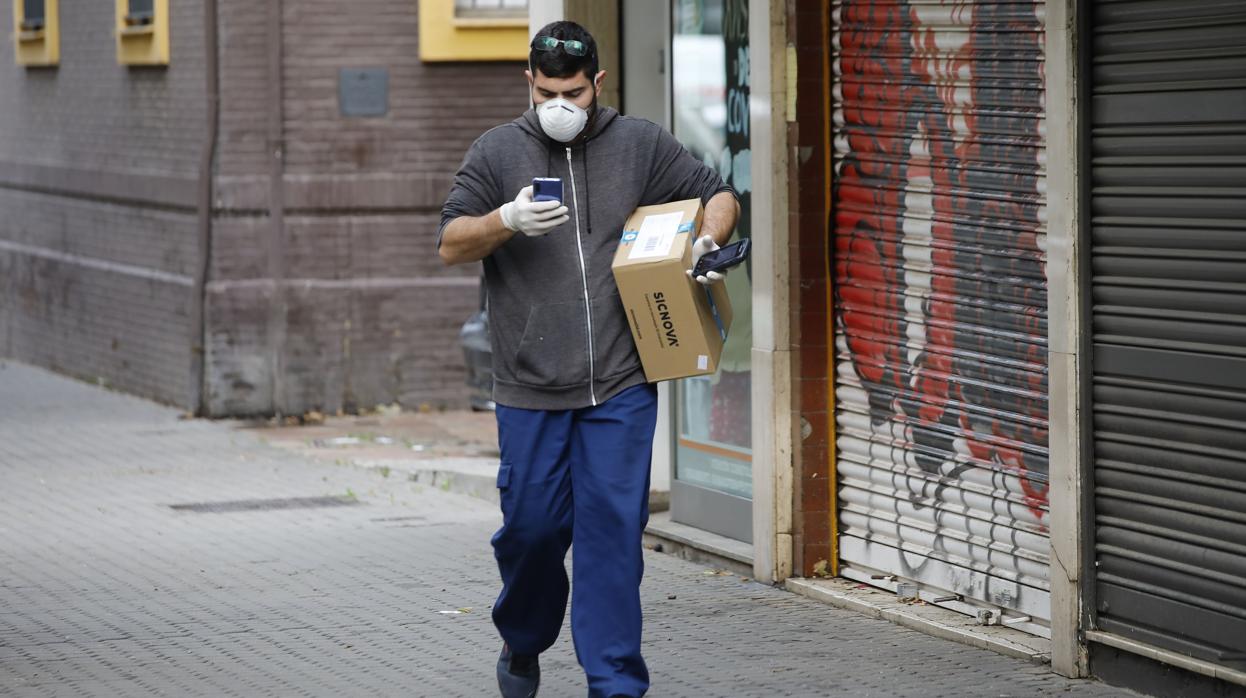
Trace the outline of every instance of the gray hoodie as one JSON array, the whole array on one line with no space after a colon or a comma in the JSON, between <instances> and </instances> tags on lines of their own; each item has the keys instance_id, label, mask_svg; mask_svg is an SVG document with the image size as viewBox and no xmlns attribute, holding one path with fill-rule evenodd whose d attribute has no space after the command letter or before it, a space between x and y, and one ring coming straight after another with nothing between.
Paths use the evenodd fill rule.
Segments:
<instances>
[{"instance_id":1,"label":"gray hoodie","mask_svg":"<svg viewBox=\"0 0 1246 698\"><path fill-rule=\"evenodd\" d=\"M484 259L492 348L495 402L504 406L549 410L573 409L603 403L622 390L646 382L613 277L611 263L627 217L636 207L694 198L707 202L717 192L732 191L713 170L696 159L666 130L647 120L623 116L609 108L599 108L589 124L587 137L570 147L546 137L533 110L484 134L470 147L443 208L440 231L457 216L484 216L509 201L535 177L557 177L563 179L563 202L569 209L570 221L537 238L518 233Z\"/></svg>"}]
</instances>

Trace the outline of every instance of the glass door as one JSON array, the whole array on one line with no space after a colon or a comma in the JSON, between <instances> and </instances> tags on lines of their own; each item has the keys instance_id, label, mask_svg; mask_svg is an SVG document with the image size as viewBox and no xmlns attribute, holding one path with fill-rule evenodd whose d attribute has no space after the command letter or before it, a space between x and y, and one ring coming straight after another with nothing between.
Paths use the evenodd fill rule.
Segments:
<instances>
[{"instance_id":1,"label":"glass door","mask_svg":"<svg viewBox=\"0 0 1246 698\"><path fill-rule=\"evenodd\" d=\"M671 519L746 542L752 541L751 358L751 263L731 271L726 281L733 308L733 323L717 374L678 381L675 388L675 460L671 496ZM735 237L748 237L751 205L751 156L749 142L749 61L747 0L672 0L671 93L673 133L693 154L715 169L739 193L742 210Z\"/></svg>"}]
</instances>

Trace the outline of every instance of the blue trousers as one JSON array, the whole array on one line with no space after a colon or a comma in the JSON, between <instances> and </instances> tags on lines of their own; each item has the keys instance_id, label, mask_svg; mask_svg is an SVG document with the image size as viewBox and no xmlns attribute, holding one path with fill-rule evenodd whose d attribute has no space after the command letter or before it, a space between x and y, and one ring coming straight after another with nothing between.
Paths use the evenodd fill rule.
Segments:
<instances>
[{"instance_id":1,"label":"blue trousers","mask_svg":"<svg viewBox=\"0 0 1246 698\"><path fill-rule=\"evenodd\" d=\"M650 465L657 410L656 390L651 384L631 387L598 406L554 412L497 406L501 461L498 479L504 523L491 540L504 584L491 615L503 639L516 654L537 655L554 644L565 616L569 587L563 559L573 544L571 626L577 658L587 675L590 697L615 695L642 696L649 687L648 671L640 652L642 621L639 587L643 573L642 532L647 522Z\"/></svg>"}]
</instances>

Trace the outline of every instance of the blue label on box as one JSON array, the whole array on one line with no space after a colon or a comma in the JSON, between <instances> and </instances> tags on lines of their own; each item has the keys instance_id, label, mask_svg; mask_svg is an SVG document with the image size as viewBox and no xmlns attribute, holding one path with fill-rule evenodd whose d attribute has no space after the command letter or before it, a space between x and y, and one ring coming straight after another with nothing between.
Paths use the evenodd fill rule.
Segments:
<instances>
[{"instance_id":1,"label":"blue label on box","mask_svg":"<svg viewBox=\"0 0 1246 698\"><path fill-rule=\"evenodd\" d=\"M638 236L638 231L628 230L624 232L621 241L623 243L629 243L635 241Z\"/></svg>"}]
</instances>

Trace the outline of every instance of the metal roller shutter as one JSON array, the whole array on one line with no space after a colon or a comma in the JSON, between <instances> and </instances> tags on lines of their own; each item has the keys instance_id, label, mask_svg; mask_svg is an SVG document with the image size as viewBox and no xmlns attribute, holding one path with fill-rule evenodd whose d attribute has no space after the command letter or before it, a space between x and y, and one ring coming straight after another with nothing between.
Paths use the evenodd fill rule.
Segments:
<instances>
[{"instance_id":1,"label":"metal roller shutter","mask_svg":"<svg viewBox=\"0 0 1246 698\"><path fill-rule=\"evenodd\" d=\"M1238 0L1148 0L1092 4L1091 198L1094 486L1097 626L1106 631L1236 668L1246 668L1246 4Z\"/></svg>"},{"instance_id":2,"label":"metal roller shutter","mask_svg":"<svg viewBox=\"0 0 1246 698\"><path fill-rule=\"evenodd\" d=\"M1049 635L1047 432L1043 3L1031 1L840 0L833 3L835 168L834 197L837 466L839 481L839 545L842 575L874 583L917 582L924 597L969 612L988 608L1032 632Z\"/></svg>"}]
</instances>

